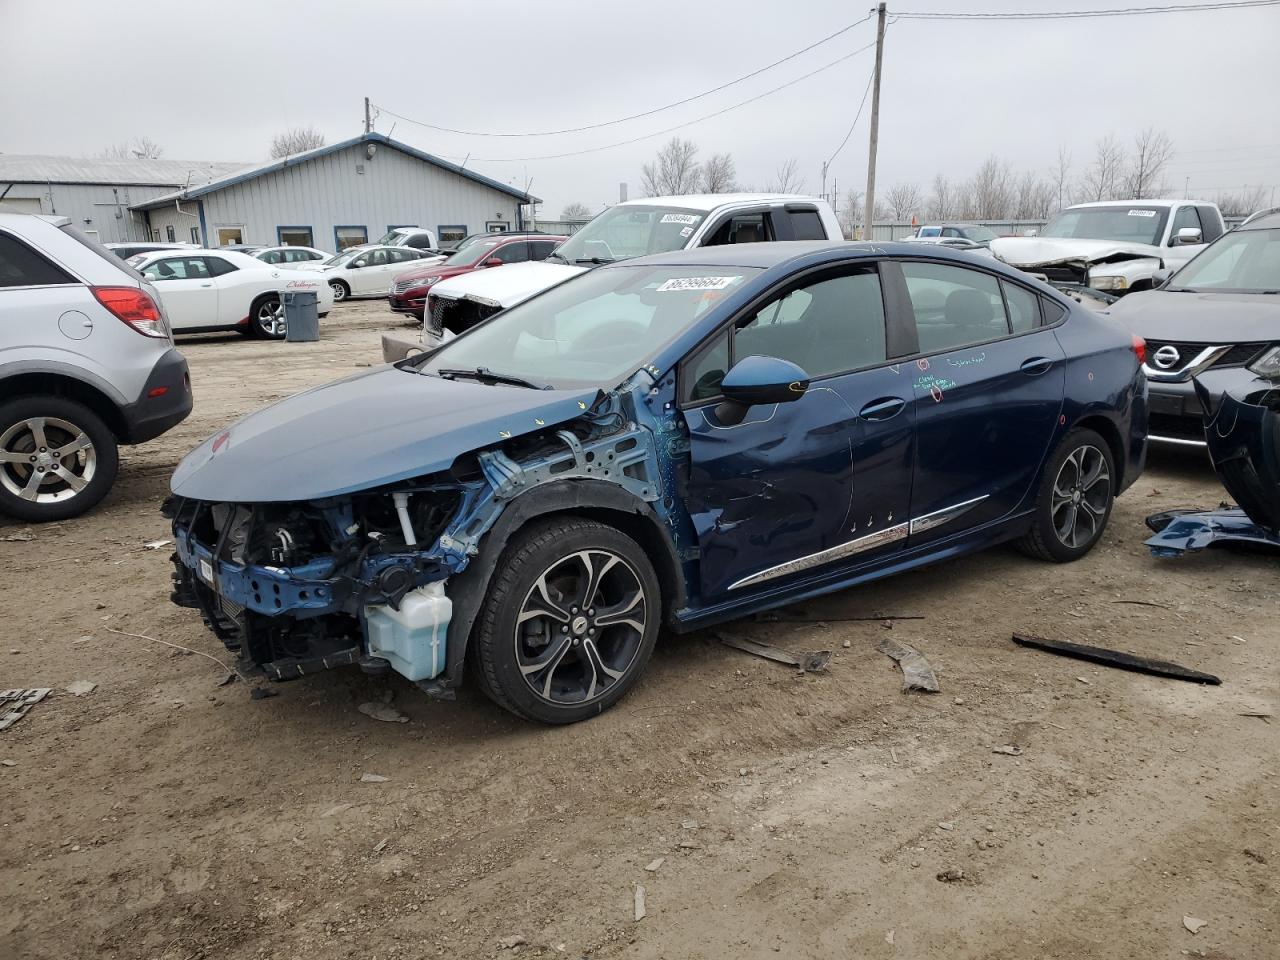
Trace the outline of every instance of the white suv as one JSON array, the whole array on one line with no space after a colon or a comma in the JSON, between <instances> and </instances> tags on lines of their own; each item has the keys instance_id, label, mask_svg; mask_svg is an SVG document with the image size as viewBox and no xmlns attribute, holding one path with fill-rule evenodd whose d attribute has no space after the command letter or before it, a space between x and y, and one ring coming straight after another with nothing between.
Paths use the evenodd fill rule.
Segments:
<instances>
[{"instance_id":1,"label":"white suv","mask_svg":"<svg viewBox=\"0 0 1280 960\"><path fill-rule=\"evenodd\" d=\"M77 231L66 218L0 212L0 511L25 521L52 521L79 515L97 504L110 489L118 468L118 443L135 444L154 438L185 419L193 405L186 359L174 348L169 323L155 291L143 277L102 246Z\"/></svg>"}]
</instances>

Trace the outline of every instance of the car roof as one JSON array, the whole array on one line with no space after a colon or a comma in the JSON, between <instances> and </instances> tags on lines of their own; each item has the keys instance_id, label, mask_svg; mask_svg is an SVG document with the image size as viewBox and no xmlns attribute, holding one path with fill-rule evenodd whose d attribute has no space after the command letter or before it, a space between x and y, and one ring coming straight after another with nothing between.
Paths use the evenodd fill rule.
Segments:
<instances>
[{"instance_id":1,"label":"car roof","mask_svg":"<svg viewBox=\"0 0 1280 960\"><path fill-rule=\"evenodd\" d=\"M773 201L788 201L816 203L822 202L819 197L795 194L746 193L728 193L724 194L697 194L646 198L626 201L617 205L626 207L649 206L670 206L709 211L728 205L743 203Z\"/></svg>"},{"instance_id":2,"label":"car roof","mask_svg":"<svg viewBox=\"0 0 1280 960\"><path fill-rule=\"evenodd\" d=\"M1280 228L1280 207L1257 211L1252 214L1238 226L1236 230L1270 229Z\"/></svg>"},{"instance_id":3,"label":"car roof","mask_svg":"<svg viewBox=\"0 0 1280 960\"><path fill-rule=\"evenodd\" d=\"M1074 204L1065 209L1071 209L1091 207L1122 207L1145 206L1172 206L1191 203L1202 205L1206 205L1210 202L1185 199L1157 198L1146 198L1142 199L1114 200L1096 201Z\"/></svg>"},{"instance_id":4,"label":"car roof","mask_svg":"<svg viewBox=\"0 0 1280 960\"><path fill-rule=\"evenodd\" d=\"M905 241L881 242L824 240L769 242L721 245L660 253L619 261L617 267L653 265L734 267L768 269L803 260L816 264L868 257L897 257L955 261L957 265L998 273L1043 289L1050 289L1045 285L1036 282L1026 274L993 258L984 258L977 264L970 253L940 244L923 244Z\"/></svg>"}]
</instances>

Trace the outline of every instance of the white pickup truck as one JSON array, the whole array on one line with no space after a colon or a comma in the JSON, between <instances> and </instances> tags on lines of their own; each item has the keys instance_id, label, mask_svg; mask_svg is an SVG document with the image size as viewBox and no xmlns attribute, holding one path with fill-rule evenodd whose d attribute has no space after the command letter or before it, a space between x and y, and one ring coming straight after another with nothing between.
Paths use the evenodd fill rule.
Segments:
<instances>
[{"instance_id":1,"label":"white pickup truck","mask_svg":"<svg viewBox=\"0 0 1280 960\"><path fill-rule=\"evenodd\" d=\"M734 243L843 239L839 223L829 204L820 198L793 195L743 194L717 194L649 198L621 203L600 213L541 262L516 263L499 270L479 270L433 285L426 305L423 342L429 344L446 331L458 334L492 315L594 266L645 255L681 249ZM390 335L383 337L383 357L391 362L422 347Z\"/></svg>"},{"instance_id":2,"label":"white pickup truck","mask_svg":"<svg viewBox=\"0 0 1280 960\"><path fill-rule=\"evenodd\" d=\"M1179 268L1226 231L1216 204L1199 201L1168 199L1088 202L1063 209L1036 236L999 238L991 241L990 249L996 258L1050 283L1067 288L1090 288L1118 296L1136 290L1150 289L1156 270Z\"/></svg>"}]
</instances>

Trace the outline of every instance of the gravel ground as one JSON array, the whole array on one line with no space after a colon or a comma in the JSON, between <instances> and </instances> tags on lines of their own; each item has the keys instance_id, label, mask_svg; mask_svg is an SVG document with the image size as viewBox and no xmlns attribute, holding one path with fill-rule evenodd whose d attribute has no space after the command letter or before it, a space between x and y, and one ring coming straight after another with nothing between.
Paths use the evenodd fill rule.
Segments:
<instances>
[{"instance_id":1,"label":"gravel ground","mask_svg":"<svg viewBox=\"0 0 1280 960\"><path fill-rule=\"evenodd\" d=\"M217 686L225 672L206 659L113 632L145 634L222 658L226 653L193 612L168 603L168 550L143 546L169 534L157 508L183 452L238 414L379 360L378 334L404 328L378 301L342 305L325 322L322 342L300 346L211 336L185 342L198 404L191 419L154 443L126 451L116 489L88 518L29 529L1 520L0 688L52 686L56 692L0 737L0 958L219 958L630 957L683 959L735 957L1142 958L1190 956L1274 960L1280 941L1280 774L1274 718L1280 687L1280 566L1271 558L1220 553L1156 562L1142 546L1144 515L1180 505L1214 506L1225 494L1199 454L1154 455L1145 476L1119 501L1103 543L1084 561L1058 568L998 549L808 603L814 623L736 623L735 632L795 650L833 649L830 672L804 676L716 644L708 634L663 637L645 680L610 713L566 730L522 724L466 688L455 702L428 702L408 682L337 671L280 687L276 698L251 702L246 685ZM1008 641L1013 630L1112 646L1219 673L1223 686L1205 687L1108 669L1018 648ZM919 646L938 671L941 694L903 696L896 666L874 646L883 635ZM381 723L358 712L359 703L387 697L411 722ZM64 689L80 679L98 686L79 698ZM643 886L646 917L635 920L636 889Z\"/></svg>"}]
</instances>

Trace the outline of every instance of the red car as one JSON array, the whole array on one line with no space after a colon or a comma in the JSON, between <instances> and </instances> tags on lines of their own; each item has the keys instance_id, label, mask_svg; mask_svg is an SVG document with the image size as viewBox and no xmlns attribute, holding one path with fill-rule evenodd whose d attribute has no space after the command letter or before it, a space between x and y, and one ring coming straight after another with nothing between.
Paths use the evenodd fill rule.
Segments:
<instances>
[{"instance_id":1,"label":"red car","mask_svg":"<svg viewBox=\"0 0 1280 960\"><path fill-rule=\"evenodd\" d=\"M472 241L445 260L430 267L419 268L396 276L388 297L391 310L422 319L429 288L437 282L479 269L496 267L511 263L544 260L567 236L536 234L502 234L490 235Z\"/></svg>"}]
</instances>

